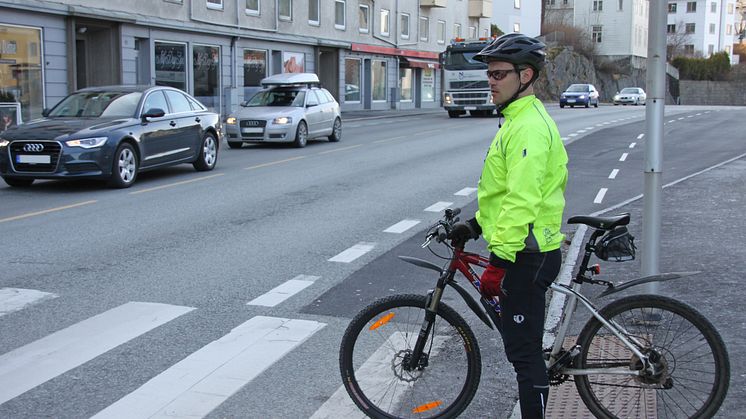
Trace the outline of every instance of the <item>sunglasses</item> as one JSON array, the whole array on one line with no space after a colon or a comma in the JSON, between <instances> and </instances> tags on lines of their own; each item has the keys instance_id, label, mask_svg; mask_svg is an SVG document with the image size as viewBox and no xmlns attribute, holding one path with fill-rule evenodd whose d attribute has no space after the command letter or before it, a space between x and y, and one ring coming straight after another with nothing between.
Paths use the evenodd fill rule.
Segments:
<instances>
[{"instance_id":1,"label":"sunglasses","mask_svg":"<svg viewBox=\"0 0 746 419\"><path fill-rule=\"evenodd\" d=\"M500 69L498 70L487 70L486 73L488 77L496 81L502 80L503 79L509 74L513 72L519 72L515 69Z\"/></svg>"}]
</instances>

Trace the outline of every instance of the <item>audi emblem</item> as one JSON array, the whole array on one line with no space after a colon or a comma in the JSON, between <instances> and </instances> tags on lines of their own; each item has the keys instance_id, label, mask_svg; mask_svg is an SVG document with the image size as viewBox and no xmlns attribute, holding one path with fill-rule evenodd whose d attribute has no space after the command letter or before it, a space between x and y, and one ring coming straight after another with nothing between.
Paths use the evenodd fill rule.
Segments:
<instances>
[{"instance_id":1,"label":"audi emblem","mask_svg":"<svg viewBox=\"0 0 746 419\"><path fill-rule=\"evenodd\" d=\"M25 144L23 148L23 151L28 152L42 152L44 149L44 145L39 143L28 143L30 144Z\"/></svg>"},{"instance_id":2,"label":"audi emblem","mask_svg":"<svg viewBox=\"0 0 746 419\"><path fill-rule=\"evenodd\" d=\"M247 121L245 122L246 126L259 126L260 124L260 122L258 121Z\"/></svg>"}]
</instances>

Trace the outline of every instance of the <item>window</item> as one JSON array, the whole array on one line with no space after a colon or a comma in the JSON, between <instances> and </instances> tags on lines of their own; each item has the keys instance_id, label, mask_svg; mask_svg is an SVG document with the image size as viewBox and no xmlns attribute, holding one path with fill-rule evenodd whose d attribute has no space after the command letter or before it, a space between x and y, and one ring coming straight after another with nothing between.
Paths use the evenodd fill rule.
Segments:
<instances>
[{"instance_id":1,"label":"window","mask_svg":"<svg viewBox=\"0 0 746 419\"><path fill-rule=\"evenodd\" d=\"M189 101L182 93L175 91L169 90L165 90L164 92L171 106L171 112L174 113L191 112L192 108Z\"/></svg>"},{"instance_id":2,"label":"window","mask_svg":"<svg viewBox=\"0 0 746 419\"><path fill-rule=\"evenodd\" d=\"M711 56L714 52L714 46L713 44L709 44L708 47L708 56Z\"/></svg>"},{"instance_id":3,"label":"window","mask_svg":"<svg viewBox=\"0 0 746 419\"><path fill-rule=\"evenodd\" d=\"M304 53L283 51L282 54L282 63L283 61L282 70L283 73L304 73L304 59L305 55Z\"/></svg>"},{"instance_id":4,"label":"window","mask_svg":"<svg viewBox=\"0 0 746 419\"><path fill-rule=\"evenodd\" d=\"M437 43L442 44L446 43L445 42L446 36L445 32L446 22L441 20L438 20L436 33Z\"/></svg>"},{"instance_id":5,"label":"window","mask_svg":"<svg viewBox=\"0 0 746 419\"><path fill-rule=\"evenodd\" d=\"M193 53L192 61L193 67L193 79L194 97L211 110L219 109L220 105L220 46L210 46L194 45L192 49Z\"/></svg>"},{"instance_id":6,"label":"window","mask_svg":"<svg viewBox=\"0 0 746 419\"><path fill-rule=\"evenodd\" d=\"M390 16L389 10L385 9L381 9L380 14L380 31L381 35L388 36L389 34L389 14Z\"/></svg>"},{"instance_id":7,"label":"window","mask_svg":"<svg viewBox=\"0 0 746 419\"><path fill-rule=\"evenodd\" d=\"M519 22L515 22L513 25L513 32L519 33L520 31L520 24Z\"/></svg>"},{"instance_id":8,"label":"window","mask_svg":"<svg viewBox=\"0 0 746 419\"><path fill-rule=\"evenodd\" d=\"M728 35L732 35L733 33L733 26L731 24L727 24L725 34Z\"/></svg>"},{"instance_id":9,"label":"window","mask_svg":"<svg viewBox=\"0 0 746 419\"><path fill-rule=\"evenodd\" d=\"M212 9L218 9L222 10L223 8L223 1L221 0L207 0L207 8Z\"/></svg>"},{"instance_id":10,"label":"window","mask_svg":"<svg viewBox=\"0 0 746 419\"><path fill-rule=\"evenodd\" d=\"M712 24L709 24L709 33L711 34L715 34L716 26L714 23L710 23Z\"/></svg>"},{"instance_id":11,"label":"window","mask_svg":"<svg viewBox=\"0 0 746 419\"><path fill-rule=\"evenodd\" d=\"M162 109L165 113L169 113L168 104L162 91L155 91L148 95L143 104L143 112L146 112L152 109Z\"/></svg>"},{"instance_id":12,"label":"window","mask_svg":"<svg viewBox=\"0 0 746 419\"><path fill-rule=\"evenodd\" d=\"M593 27L592 25L592 41L595 43L601 43L602 41L602 26L598 25L594 25Z\"/></svg>"},{"instance_id":13,"label":"window","mask_svg":"<svg viewBox=\"0 0 746 419\"><path fill-rule=\"evenodd\" d=\"M260 86L260 81L267 76L267 51L263 50L247 49L243 49L243 63L244 87Z\"/></svg>"},{"instance_id":14,"label":"window","mask_svg":"<svg viewBox=\"0 0 746 419\"><path fill-rule=\"evenodd\" d=\"M409 39L410 35L410 18L409 14L403 13L401 15L401 21L400 23L401 29L400 28L401 33L401 38L404 39Z\"/></svg>"},{"instance_id":15,"label":"window","mask_svg":"<svg viewBox=\"0 0 746 419\"><path fill-rule=\"evenodd\" d=\"M686 44L682 47L684 47L684 53L687 55L693 55L694 53L694 45L692 44Z\"/></svg>"},{"instance_id":16,"label":"window","mask_svg":"<svg viewBox=\"0 0 746 419\"><path fill-rule=\"evenodd\" d=\"M319 0L309 0L308 7L309 7L308 12L308 18L309 24L317 26L320 25L319 16Z\"/></svg>"},{"instance_id":17,"label":"window","mask_svg":"<svg viewBox=\"0 0 746 419\"><path fill-rule=\"evenodd\" d=\"M476 38L477 38L477 28L474 26L469 26L469 38L473 39Z\"/></svg>"},{"instance_id":18,"label":"window","mask_svg":"<svg viewBox=\"0 0 746 419\"><path fill-rule=\"evenodd\" d=\"M695 13L696 11L696 7L697 3L695 2L687 2L687 13Z\"/></svg>"},{"instance_id":19,"label":"window","mask_svg":"<svg viewBox=\"0 0 746 419\"><path fill-rule=\"evenodd\" d=\"M186 44L177 43L161 42L156 41L154 44L154 58L156 78L155 84L161 86L170 86L186 91L187 87L186 68Z\"/></svg>"},{"instance_id":20,"label":"window","mask_svg":"<svg viewBox=\"0 0 746 419\"><path fill-rule=\"evenodd\" d=\"M461 24L456 23L456 24L453 25L453 37L456 38L461 38Z\"/></svg>"},{"instance_id":21,"label":"window","mask_svg":"<svg viewBox=\"0 0 746 419\"><path fill-rule=\"evenodd\" d=\"M668 3L668 13L676 13L677 11L677 3Z\"/></svg>"},{"instance_id":22,"label":"window","mask_svg":"<svg viewBox=\"0 0 746 419\"><path fill-rule=\"evenodd\" d=\"M685 33L690 34L696 33L695 32L695 23L686 23L685 28Z\"/></svg>"},{"instance_id":23,"label":"window","mask_svg":"<svg viewBox=\"0 0 746 419\"><path fill-rule=\"evenodd\" d=\"M546 3L546 4L552 6L550 5L554 5L556 4L556 0L547 0Z\"/></svg>"},{"instance_id":24,"label":"window","mask_svg":"<svg viewBox=\"0 0 746 419\"><path fill-rule=\"evenodd\" d=\"M729 3L727 6L727 14L733 14L734 12L734 5L733 3Z\"/></svg>"},{"instance_id":25,"label":"window","mask_svg":"<svg viewBox=\"0 0 746 419\"><path fill-rule=\"evenodd\" d=\"M411 68L401 68L399 72L400 88L400 102L411 102L413 98L413 74Z\"/></svg>"},{"instance_id":26,"label":"window","mask_svg":"<svg viewBox=\"0 0 746 419\"><path fill-rule=\"evenodd\" d=\"M419 24L420 22L419 29L419 37L420 41L428 42L429 32L429 18L425 17L420 17Z\"/></svg>"},{"instance_id":27,"label":"window","mask_svg":"<svg viewBox=\"0 0 746 419\"><path fill-rule=\"evenodd\" d=\"M711 2L711 10L710 8L711 13L716 13L717 11L717 3L715 2Z\"/></svg>"},{"instance_id":28,"label":"window","mask_svg":"<svg viewBox=\"0 0 746 419\"><path fill-rule=\"evenodd\" d=\"M514 8L516 9L520 9L521 5L520 7L520 0L514 0Z\"/></svg>"},{"instance_id":29,"label":"window","mask_svg":"<svg viewBox=\"0 0 746 419\"><path fill-rule=\"evenodd\" d=\"M278 12L280 20L292 21L292 0L279 0Z\"/></svg>"},{"instance_id":30,"label":"window","mask_svg":"<svg viewBox=\"0 0 746 419\"><path fill-rule=\"evenodd\" d=\"M731 47L730 45L726 45L725 48L725 52L730 55L731 53Z\"/></svg>"},{"instance_id":31,"label":"window","mask_svg":"<svg viewBox=\"0 0 746 419\"><path fill-rule=\"evenodd\" d=\"M603 0L593 0L593 11L602 11L603 9Z\"/></svg>"},{"instance_id":32,"label":"window","mask_svg":"<svg viewBox=\"0 0 746 419\"><path fill-rule=\"evenodd\" d=\"M259 0L246 0L246 2L245 9L247 14L252 14L256 15L260 14L260 11Z\"/></svg>"},{"instance_id":33,"label":"window","mask_svg":"<svg viewBox=\"0 0 746 419\"><path fill-rule=\"evenodd\" d=\"M360 102L361 98L360 85L361 87L360 78L360 73L361 61L358 59L345 58L345 86L344 101L348 103L353 102Z\"/></svg>"},{"instance_id":34,"label":"window","mask_svg":"<svg viewBox=\"0 0 746 419\"><path fill-rule=\"evenodd\" d=\"M335 0L335 28L342 29L346 27L346 0Z\"/></svg>"},{"instance_id":35,"label":"window","mask_svg":"<svg viewBox=\"0 0 746 419\"><path fill-rule=\"evenodd\" d=\"M676 32L676 25L674 24L668 24L667 27L667 33L670 34L675 34Z\"/></svg>"},{"instance_id":36,"label":"window","mask_svg":"<svg viewBox=\"0 0 746 419\"><path fill-rule=\"evenodd\" d=\"M387 96L386 63L387 62L379 60L372 60L372 101L387 101Z\"/></svg>"},{"instance_id":37,"label":"window","mask_svg":"<svg viewBox=\"0 0 746 419\"><path fill-rule=\"evenodd\" d=\"M430 68L426 69L422 69L421 76L421 100L424 102L435 102L435 70Z\"/></svg>"},{"instance_id":38,"label":"window","mask_svg":"<svg viewBox=\"0 0 746 419\"><path fill-rule=\"evenodd\" d=\"M623 0L618 0L618 11L622 11L623 9Z\"/></svg>"},{"instance_id":39,"label":"window","mask_svg":"<svg viewBox=\"0 0 746 419\"><path fill-rule=\"evenodd\" d=\"M486 28L482 30L482 37L487 38L489 34L488 35L488 31Z\"/></svg>"},{"instance_id":40,"label":"window","mask_svg":"<svg viewBox=\"0 0 746 419\"><path fill-rule=\"evenodd\" d=\"M369 33L369 5L359 5L358 18L359 16L359 32L364 33Z\"/></svg>"}]
</instances>

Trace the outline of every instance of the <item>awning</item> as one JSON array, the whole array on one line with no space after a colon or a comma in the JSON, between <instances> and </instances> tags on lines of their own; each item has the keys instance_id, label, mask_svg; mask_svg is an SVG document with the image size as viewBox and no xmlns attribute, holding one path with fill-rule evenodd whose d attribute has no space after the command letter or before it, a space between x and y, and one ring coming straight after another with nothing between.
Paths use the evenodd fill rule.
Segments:
<instances>
[{"instance_id":1,"label":"awning","mask_svg":"<svg viewBox=\"0 0 746 419\"><path fill-rule=\"evenodd\" d=\"M400 67L412 68L439 69L440 67L439 63L435 61L415 59L401 56L400 59Z\"/></svg>"}]
</instances>

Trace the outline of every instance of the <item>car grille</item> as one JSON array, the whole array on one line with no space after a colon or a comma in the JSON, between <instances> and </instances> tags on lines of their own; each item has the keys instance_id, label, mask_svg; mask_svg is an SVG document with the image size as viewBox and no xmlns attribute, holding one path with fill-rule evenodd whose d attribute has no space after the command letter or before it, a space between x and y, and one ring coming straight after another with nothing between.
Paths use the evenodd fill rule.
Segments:
<instances>
[{"instance_id":1,"label":"car grille","mask_svg":"<svg viewBox=\"0 0 746 419\"><path fill-rule=\"evenodd\" d=\"M450 89L485 89L489 88L488 81L484 80L485 81L458 81L450 82Z\"/></svg>"},{"instance_id":2,"label":"car grille","mask_svg":"<svg viewBox=\"0 0 746 419\"><path fill-rule=\"evenodd\" d=\"M489 103L490 95L484 92L475 92L473 93L453 93L452 97L454 104L459 105L483 105Z\"/></svg>"},{"instance_id":3,"label":"car grille","mask_svg":"<svg viewBox=\"0 0 746 419\"><path fill-rule=\"evenodd\" d=\"M242 138L248 140L264 140L264 128L266 127L267 121L265 120L241 120L239 123ZM257 132L244 132L244 129L257 129Z\"/></svg>"},{"instance_id":4,"label":"car grille","mask_svg":"<svg viewBox=\"0 0 746 419\"><path fill-rule=\"evenodd\" d=\"M64 165L67 172L73 174L89 172L100 172L101 170L97 164L93 163L68 163Z\"/></svg>"},{"instance_id":5,"label":"car grille","mask_svg":"<svg viewBox=\"0 0 746 419\"><path fill-rule=\"evenodd\" d=\"M265 127L266 125L266 121L264 120L241 120L240 123L240 127L243 128L248 128Z\"/></svg>"},{"instance_id":6,"label":"car grille","mask_svg":"<svg viewBox=\"0 0 746 419\"><path fill-rule=\"evenodd\" d=\"M43 173L52 173L56 170L59 160L61 152L61 146L59 142L45 141L15 141L10 144L10 156L13 167L16 172ZM30 156L49 156L51 162L47 163L23 163L19 161L19 155ZM42 146L44 150L38 151L28 151L23 149L28 145L33 145L34 149Z\"/></svg>"}]
</instances>

